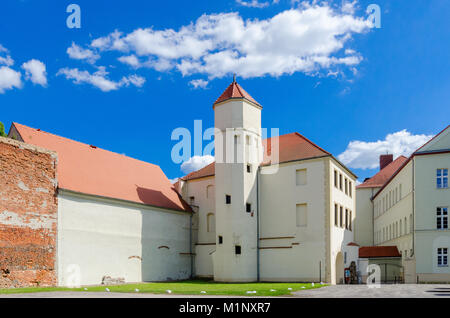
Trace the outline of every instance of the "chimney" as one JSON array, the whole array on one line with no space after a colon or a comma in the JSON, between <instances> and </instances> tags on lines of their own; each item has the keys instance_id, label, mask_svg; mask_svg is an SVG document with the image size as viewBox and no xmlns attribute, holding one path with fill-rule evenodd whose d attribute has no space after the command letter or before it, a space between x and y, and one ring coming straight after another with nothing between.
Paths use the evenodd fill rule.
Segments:
<instances>
[{"instance_id":1,"label":"chimney","mask_svg":"<svg viewBox=\"0 0 450 318\"><path fill-rule=\"evenodd\" d=\"M380 163L380 170L381 170L391 163L392 161L393 163L393 154L386 154L384 155L380 155L379 161Z\"/></svg>"}]
</instances>

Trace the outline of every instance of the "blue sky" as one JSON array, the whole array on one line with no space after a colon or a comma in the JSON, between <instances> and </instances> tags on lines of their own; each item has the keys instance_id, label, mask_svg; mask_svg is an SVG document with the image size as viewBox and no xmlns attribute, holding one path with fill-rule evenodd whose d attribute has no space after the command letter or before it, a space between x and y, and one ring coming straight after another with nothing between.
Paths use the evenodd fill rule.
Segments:
<instances>
[{"instance_id":1,"label":"blue sky","mask_svg":"<svg viewBox=\"0 0 450 318\"><path fill-rule=\"evenodd\" d=\"M447 0L417 1L360 1L356 2L332 1L310 4L300 1L234 1L89 1L3 0L0 13L0 119L8 129L13 121L160 165L169 178L183 176L180 166L171 161L171 149L176 142L170 139L172 131L179 126L193 129L194 120L202 119L204 128L213 127L212 104L232 80L232 72L238 73L238 81L263 107L262 126L279 128L281 134L297 131L340 158L362 179L375 173L377 158L380 153L408 154L418 145L450 124L450 8ZM66 8L72 2L81 7L81 29L68 29ZM366 8L373 2L381 7L381 28L368 27ZM198 80L207 87L193 87ZM113 38L115 29L122 35Z\"/></svg>"}]
</instances>

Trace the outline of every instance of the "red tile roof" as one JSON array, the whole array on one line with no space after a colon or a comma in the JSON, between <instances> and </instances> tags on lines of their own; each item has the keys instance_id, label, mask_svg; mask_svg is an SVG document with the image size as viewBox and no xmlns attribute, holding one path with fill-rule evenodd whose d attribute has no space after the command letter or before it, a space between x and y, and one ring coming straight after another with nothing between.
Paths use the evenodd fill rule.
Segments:
<instances>
[{"instance_id":1,"label":"red tile roof","mask_svg":"<svg viewBox=\"0 0 450 318\"><path fill-rule=\"evenodd\" d=\"M233 81L222 94L214 103L214 105L229 99L242 98L246 99L255 104L259 106L262 106L251 97L237 82Z\"/></svg>"},{"instance_id":2,"label":"red tile roof","mask_svg":"<svg viewBox=\"0 0 450 318\"><path fill-rule=\"evenodd\" d=\"M138 160L92 146L15 123L13 123L24 142L55 151L58 155L58 162L57 171L59 188L86 194L124 200L164 208L183 211L190 211L190 207L183 201L159 166Z\"/></svg>"},{"instance_id":3,"label":"red tile roof","mask_svg":"<svg viewBox=\"0 0 450 318\"><path fill-rule=\"evenodd\" d=\"M357 186L357 188L367 188L382 187L386 182L408 159L407 157L403 156L399 156L398 158L379 171L379 172L369 179L365 181L365 182Z\"/></svg>"},{"instance_id":4,"label":"red tile roof","mask_svg":"<svg viewBox=\"0 0 450 318\"><path fill-rule=\"evenodd\" d=\"M425 153L421 153L420 150L433 141L439 136L445 132L446 130L450 128L450 125L449 125L445 128L419 148L411 154L409 158L398 168L395 172L383 185L372 198L373 201L383 190L395 177L408 163L410 161L417 155L429 154L433 154L437 152ZM448 150L444 150L444 152L448 152Z\"/></svg>"},{"instance_id":5,"label":"red tile roof","mask_svg":"<svg viewBox=\"0 0 450 318\"><path fill-rule=\"evenodd\" d=\"M188 180L196 179L215 175L215 162L212 163L204 167L185 176L181 178L181 179L185 181Z\"/></svg>"},{"instance_id":6,"label":"red tile roof","mask_svg":"<svg viewBox=\"0 0 450 318\"><path fill-rule=\"evenodd\" d=\"M401 257L401 255L398 250L396 246L366 246L364 247L360 247L359 250L359 257L362 258L368 258L387 257Z\"/></svg>"},{"instance_id":7,"label":"red tile roof","mask_svg":"<svg viewBox=\"0 0 450 318\"><path fill-rule=\"evenodd\" d=\"M269 164L269 159L266 155L271 153L272 142L279 142L279 163L315 158L319 157L332 156L330 153L324 150L303 136L296 132L276 137L263 140L263 146L267 148L264 155L264 159L261 165L265 165ZM190 180L215 175L215 164L214 162L201 169L191 173L182 178L182 180Z\"/></svg>"}]
</instances>

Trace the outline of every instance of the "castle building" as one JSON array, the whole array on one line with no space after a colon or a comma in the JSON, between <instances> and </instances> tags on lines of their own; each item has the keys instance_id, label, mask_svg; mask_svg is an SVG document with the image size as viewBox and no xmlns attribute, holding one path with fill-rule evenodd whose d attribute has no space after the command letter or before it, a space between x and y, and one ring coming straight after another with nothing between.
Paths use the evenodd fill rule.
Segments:
<instances>
[{"instance_id":1,"label":"castle building","mask_svg":"<svg viewBox=\"0 0 450 318\"><path fill-rule=\"evenodd\" d=\"M448 172L450 168L450 125L417 150L408 158L401 156L391 163L392 157L382 156L380 162L380 172L357 187L356 193L357 199L357 229L355 235L356 242L362 246L373 245L360 249L360 270L363 271L368 262L381 265L383 280L390 281L397 277L402 277L406 283L427 282L450 282L450 270L448 264L448 253L450 249L450 232L448 226L448 209L450 205L450 190L448 184ZM362 250L366 254L361 257ZM362 257L366 263L362 265Z\"/></svg>"},{"instance_id":2,"label":"castle building","mask_svg":"<svg viewBox=\"0 0 450 318\"><path fill-rule=\"evenodd\" d=\"M182 178L177 182L176 187L186 202L195 207L194 219L196 235L195 254L195 275L199 277L210 277L217 281L237 282L248 281L321 281L332 283L341 283L344 277L344 268L357 261L358 248L354 242L355 196L356 176L332 155L297 132L262 140L261 131L261 119L262 107L234 80L213 105L216 131L215 140L215 162Z\"/></svg>"},{"instance_id":3,"label":"castle building","mask_svg":"<svg viewBox=\"0 0 450 318\"><path fill-rule=\"evenodd\" d=\"M0 287L88 285L111 281L128 282L180 280L203 276L225 282L283 281L340 283L344 282L344 269L358 262L358 248L354 237L356 212L355 193L356 176L330 153L297 132L264 139L261 126L262 106L234 80L213 105L215 120L215 162L182 178L173 186L158 166L16 123L12 124L8 138L0 138L0 176L3 182L0 192Z\"/></svg>"}]
</instances>

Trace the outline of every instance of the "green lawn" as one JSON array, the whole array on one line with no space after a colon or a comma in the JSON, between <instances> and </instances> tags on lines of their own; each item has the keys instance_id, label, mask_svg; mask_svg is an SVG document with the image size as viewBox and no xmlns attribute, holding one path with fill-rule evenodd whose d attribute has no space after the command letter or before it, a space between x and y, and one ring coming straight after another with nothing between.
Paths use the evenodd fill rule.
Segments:
<instances>
[{"instance_id":1,"label":"green lawn","mask_svg":"<svg viewBox=\"0 0 450 318\"><path fill-rule=\"evenodd\" d=\"M28 293L39 292L62 291L76 291L105 292L107 287L111 292L168 294L169 289L172 294L193 295L225 295L248 296L276 296L289 295L291 292L296 291L322 287L326 285L306 283L216 283L211 281L197 280L191 280L191 281L152 283L128 284L112 286L90 286L76 289L62 288L28 288L6 289L0 289L0 294ZM256 291L256 293L247 293L247 291Z\"/></svg>"}]
</instances>

